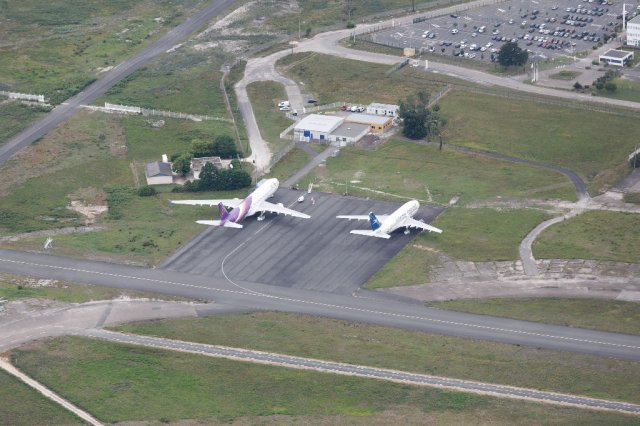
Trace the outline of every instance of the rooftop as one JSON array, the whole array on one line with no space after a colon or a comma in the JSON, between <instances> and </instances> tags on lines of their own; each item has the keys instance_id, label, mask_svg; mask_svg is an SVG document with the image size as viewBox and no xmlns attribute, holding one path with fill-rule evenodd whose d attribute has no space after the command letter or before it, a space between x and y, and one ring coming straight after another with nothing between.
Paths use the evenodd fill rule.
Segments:
<instances>
[{"instance_id":1,"label":"rooftop","mask_svg":"<svg viewBox=\"0 0 640 426\"><path fill-rule=\"evenodd\" d=\"M172 176L171 166L170 163L163 162L159 161L156 161L151 163L147 163L145 167L145 173L147 177L162 176Z\"/></svg>"},{"instance_id":2,"label":"rooftop","mask_svg":"<svg viewBox=\"0 0 640 426\"><path fill-rule=\"evenodd\" d=\"M385 109L389 110L393 109L397 109L400 107L399 106L394 104L376 103L375 102L368 105L369 108Z\"/></svg>"},{"instance_id":3,"label":"rooftop","mask_svg":"<svg viewBox=\"0 0 640 426\"><path fill-rule=\"evenodd\" d=\"M632 20L627 21L627 24L631 23L636 24L640 24L640 14L631 19Z\"/></svg>"},{"instance_id":4,"label":"rooftop","mask_svg":"<svg viewBox=\"0 0 640 426\"><path fill-rule=\"evenodd\" d=\"M353 113L346 117L346 121L362 123L377 124L381 125L386 123L388 121L392 119L387 116L373 115L367 114Z\"/></svg>"},{"instance_id":5,"label":"rooftop","mask_svg":"<svg viewBox=\"0 0 640 426\"><path fill-rule=\"evenodd\" d=\"M332 135L340 137L352 138L356 137L360 135L364 132L369 130L369 125L365 124L351 123L343 123L337 128L332 132Z\"/></svg>"},{"instance_id":6,"label":"rooftop","mask_svg":"<svg viewBox=\"0 0 640 426\"><path fill-rule=\"evenodd\" d=\"M599 56L602 57L607 57L619 59L623 59L630 55L633 56L633 52L624 51L620 50L613 50L613 49L608 51L602 55Z\"/></svg>"},{"instance_id":7,"label":"rooftop","mask_svg":"<svg viewBox=\"0 0 640 426\"><path fill-rule=\"evenodd\" d=\"M296 130L306 130L329 133L337 127L343 122L344 118L335 116L312 114L310 114L298 122L294 128Z\"/></svg>"}]
</instances>

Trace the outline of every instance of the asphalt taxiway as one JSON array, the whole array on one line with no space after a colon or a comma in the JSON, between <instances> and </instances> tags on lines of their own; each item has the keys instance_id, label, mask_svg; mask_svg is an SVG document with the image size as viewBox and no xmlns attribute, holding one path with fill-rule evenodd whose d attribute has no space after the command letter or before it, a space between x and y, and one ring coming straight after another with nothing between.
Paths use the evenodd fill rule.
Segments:
<instances>
[{"instance_id":1,"label":"asphalt taxiway","mask_svg":"<svg viewBox=\"0 0 640 426\"><path fill-rule=\"evenodd\" d=\"M270 201L282 204L311 215L308 220L279 215L268 215L264 221L258 221L255 216L243 220L244 229L209 228L165 261L160 268L207 277L228 279L233 282L244 282L345 294L351 294L363 284L413 238L418 234L415 229L406 235L400 230L393 233L393 237L387 240L350 234L351 229L370 229L368 220L353 221L335 218L341 214L352 214L365 215L372 211L378 214L390 214L403 203L374 200L368 200L326 193L295 191L281 188ZM430 222L444 209L422 206L415 217ZM301 194L305 196L304 202L295 202Z\"/></svg>"}]
</instances>

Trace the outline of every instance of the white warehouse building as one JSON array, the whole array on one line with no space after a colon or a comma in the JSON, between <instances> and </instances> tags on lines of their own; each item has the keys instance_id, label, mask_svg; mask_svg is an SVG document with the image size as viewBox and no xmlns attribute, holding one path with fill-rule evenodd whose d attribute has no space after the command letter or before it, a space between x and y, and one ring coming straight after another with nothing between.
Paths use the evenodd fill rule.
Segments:
<instances>
[{"instance_id":1,"label":"white warehouse building","mask_svg":"<svg viewBox=\"0 0 640 426\"><path fill-rule=\"evenodd\" d=\"M314 114L311 114L299 121L295 126L293 130L294 136L294 140L299 141L305 141L318 140L322 141L329 140L330 134L342 124L345 118L341 117Z\"/></svg>"},{"instance_id":2,"label":"white warehouse building","mask_svg":"<svg viewBox=\"0 0 640 426\"><path fill-rule=\"evenodd\" d=\"M627 22L626 44L630 46L640 47L640 14Z\"/></svg>"},{"instance_id":3,"label":"white warehouse building","mask_svg":"<svg viewBox=\"0 0 640 426\"><path fill-rule=\"evenodd\" d=\"M367 106L366 112L367 114L389 116L393 117L397 116L397 112L399 108L398 105L378 103L372 103Z\"/></svg>"}]
</instances>

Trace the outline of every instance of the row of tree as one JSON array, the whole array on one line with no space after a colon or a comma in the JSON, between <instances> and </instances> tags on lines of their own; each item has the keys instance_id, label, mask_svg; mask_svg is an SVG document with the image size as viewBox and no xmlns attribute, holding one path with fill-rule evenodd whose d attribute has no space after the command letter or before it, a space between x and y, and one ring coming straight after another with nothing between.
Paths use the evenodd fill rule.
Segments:
<instances>
[{"instance_id":1,"label":"row of tree","mask_svg":"<svg viewBox=\"0 0 640 426\"><path fill-rule=\"evenodd\" d=\"M232 159L239 155L234 139L227 135L221 135L210 141L205 141L201 139L192 139L189 152L185 153L175 154L171 157L173 172L185 176L191 169L191 160L195 158L217 156L226 159Z\"/></svg>"}]
</instances>

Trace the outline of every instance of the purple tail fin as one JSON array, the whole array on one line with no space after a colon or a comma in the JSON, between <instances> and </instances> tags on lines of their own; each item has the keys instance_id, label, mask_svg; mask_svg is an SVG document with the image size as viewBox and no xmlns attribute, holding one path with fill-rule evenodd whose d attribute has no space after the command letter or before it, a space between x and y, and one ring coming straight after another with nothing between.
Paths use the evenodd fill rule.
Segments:
<instances>
[{"instance_id":1,"label":"purple tail fin","mask_svg":"<svg viewBox=\"0 0 640 426\"><path fill-rule=\"evenodd\" d=\"M218 210L221 223L224 223L227 219L229 215L229 213L225 208L223 204L224 203L219 203L218 206Z\"/></svg>"}]
</instances>

